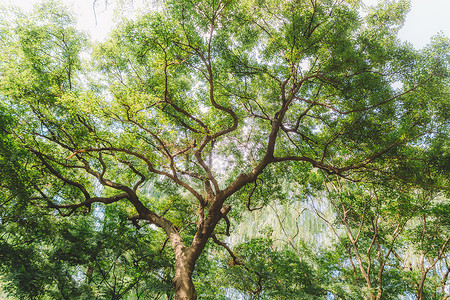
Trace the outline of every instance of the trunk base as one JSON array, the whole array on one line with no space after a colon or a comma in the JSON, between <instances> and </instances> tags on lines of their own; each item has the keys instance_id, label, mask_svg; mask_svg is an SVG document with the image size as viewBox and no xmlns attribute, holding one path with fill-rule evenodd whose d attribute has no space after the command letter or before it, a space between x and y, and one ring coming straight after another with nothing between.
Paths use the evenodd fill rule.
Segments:
<instances>
[{"instance_id":1,"label":"trunk base","mask_svg":"<svg viewBox=\"0 0 450 300\"><path fill-rule=\"evenodd\" d=\"M197 298L197 294L191 278L187 275L184 276L180 275L181 276L177 276L173 279L173 283L175 294L174 299L177 300L196 300Z\"/></svg>"}]
</instances>

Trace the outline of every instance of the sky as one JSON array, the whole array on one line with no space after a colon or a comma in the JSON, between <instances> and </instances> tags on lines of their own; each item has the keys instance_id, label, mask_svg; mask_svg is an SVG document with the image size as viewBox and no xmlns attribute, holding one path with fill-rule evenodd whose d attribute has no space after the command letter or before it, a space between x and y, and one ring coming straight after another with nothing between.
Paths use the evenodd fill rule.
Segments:
<instances>
[{"instance_id":1,"label":"sky","mask_svg":"<svg viewBox=\"0 0 450 300\"><path fill-rule=\"evenodd\" d=\"M421 49L429 43L431 37L442 31L444 35L450 38L450 0L411 0L411 10L407 15L405 24L399 33L400 40L412 42L415 48ZM365 0L364 2L370 5L378 4L378 0Z\"/></svg>"},{"instance_id":2,"label":"sky","mask_svg":"<svg viewBox=\"0 0 450 300\"><path fill-rule=\"evenodd\" d=\"M411 10L407 16L405 26L399 31L399 37L404 41L408 41L413 43L414 47L420 49L427 45L431 37L441 31L448 37L450 37L450 0L411 0ZM81 29L89 31L94 40L103 40L112 27L113 13L112 6L105 10L103 5L97 5L96 12L94 16L93 4L94 0L64 0L64 2L72 6L79 19L79 25ZM10 0L0 0L0 4L10 4L12 3L25 9L30 9L34 3L41 2L43 0L17 0L13 2ZM132 0L137 9L142 8L141 0ZM373 5L379 2L379 0L363 0L368 5ZM104 0L97 0L97 3L104 3ZM151 0L146 1L151 3Z\"/></svg>"}]
</instances>

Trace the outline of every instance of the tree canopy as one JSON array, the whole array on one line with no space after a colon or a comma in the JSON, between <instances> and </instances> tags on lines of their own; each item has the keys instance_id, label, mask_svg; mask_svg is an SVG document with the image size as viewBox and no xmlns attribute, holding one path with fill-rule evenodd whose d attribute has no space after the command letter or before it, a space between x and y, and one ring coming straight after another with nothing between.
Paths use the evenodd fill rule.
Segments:
<instances>
[{"instance_id":1,"label":"tree canopy","mask_svg":"<svg viewBox=\"0 0 450 300\"><path fill-rule=\"evenodd\" d=\"M377 299L416 294L417 299L448 298L448 245L450 238L448 194L449 138L449 40L438 34L425 49L418 50L396 38L410 4L406 1L387 1L369 9L367 15L359 15L359 1L255 0L168 0L134 18L122 20L103 43L91 44L87 35L77 30L75 17L57 2L45 2L30 15L12 11L0 24L0 187L1 211L0 262L5 271L0 274L6 290L20 298L105 299L137 298L220 299L239 292L255 298L286 299L354 298ZM334 243L317 249L299 240L301 205L307 206L308 216L329 227ZM276 228L253 228L254 234L235 243L230 238L250 211L255 215L271 207L277 219ZM296 218L292 226L284 223L288 217ZM275 241L279 237L285 241L282 247ZM323 213L327 204L332 214Z\"/></svg>"}]
</instances>

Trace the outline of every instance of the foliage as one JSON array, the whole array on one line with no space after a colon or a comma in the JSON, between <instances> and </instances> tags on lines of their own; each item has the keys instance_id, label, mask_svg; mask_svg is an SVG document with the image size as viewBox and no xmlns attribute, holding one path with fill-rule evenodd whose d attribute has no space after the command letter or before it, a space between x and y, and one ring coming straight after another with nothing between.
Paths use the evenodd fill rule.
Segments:
<instances>
[{"instance_id":1,"label":"foliage","mask_svg":"<svg viewBox=\"0 0 450 300\"><path fill-rule=\"evenodd\" d=\"M329 249L321 253L320 270L326 270L336 275L328 278L331 291L343 298L358 298L362 295L370 298L397 299L408 294L416 295L417 299L426 299L431 294L444 298L446 293L448 245L450 236L446 222L439 218L437 211L443 212L447 199L440 194L429 190L407 189L408 188L396 189L364 184L349 183L338 180L326 182L329 189L327 196L333 204L337 218L333 221L327 220L323 214L318 213L321 218L327 222L339 242ZM350 289L352 295L345 296Z\"/></svg>"},{"instance_id":2,"label":"foliage","mask_svg":"<svg viewBox=\"0 0 450 300\"><path fill-rule=\"evenodd\" d=\"M446 273L448 189L449 40L437 35L424 50L416 50L396 37L409 6L408 1L386 1L371 9L365 17L358 16L359 1L280 1L276 0L252 1L167 0L157 8L132 19L124 19L103 43L91 46L86 35L76 30L75 18L56 2L45 2L30 16L15 12L0 22L0 135L2 252L8 287L20 297L101 297L114 299L133 295L140 298L165 296L177 299L196 299L198 293L207 297L226 297L227 290L213 285L210 277L219 273L233 289L259 297L323 297L325 282L331 283L328 293L344 296L379 298L409 293L412 282L419 300L442 281L445 292L446 276L435 276L441 268ZM340 242L318 254L324 263L304 261L299 247L283 225L283 219L275 212L289 247L276 250L271 239L250 239L231 247L222 240L233 232L245 209L253 211L278 203L319 203L316 197L326 198L334 209L334 220L330 220L318 210L316 215L333 229ZM406 246L414 250L417 268L412 272L406 271ZM227 268L213 242L231 256L235 265Z\"/></svg>"},{"instance_id":3,"label":"foliage","mask_svg":"<svg viewBox=\"0 0 450 300\"><path fill-rule=\"evenodd\" d=\"M298 257L291 251L281 250L274 249L273 243L270 239L256 238L236 246L235 251L238 258L238 262L229 261L231 268L225 270L225 278L229 278L230 286L248 295L253 299L320 299L324 294L310 266L304 262L300 261Z\"/></svg>"},{"instance_id":4,"label":"foliage","mask_svg":"<svg viewBox=\"0 0 450 300\"><path fill-rule=\"evenodd\" d=\"M121 212L116 208L110 208L98 219L94 217L78 216L64 218L47 215L42 211L29 207L18 219L3 221L0 244L2 249L1 264L4 271L2 279L6 282L5 290L21 299L122 299L129 295L136 295L141 299L158 297L156 295L171 295L171 277L173 266L165 252L160 253L160 237L153 230L136 232L128 223L128 219L116 216ZM102 228L98 228L99 222L103 223Z\"/></svg>"}]
</instances>

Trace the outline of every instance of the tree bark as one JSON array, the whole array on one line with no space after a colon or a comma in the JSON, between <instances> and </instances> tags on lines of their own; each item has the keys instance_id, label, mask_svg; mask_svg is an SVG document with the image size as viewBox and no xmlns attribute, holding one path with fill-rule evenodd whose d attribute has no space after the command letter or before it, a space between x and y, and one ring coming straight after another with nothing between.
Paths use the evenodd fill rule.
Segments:
<instances>
[{"instance_id":1,"label":"tree bark","mask_svg":"<svg viewBox=\"0 0 450 300\"><path fill-rule=\"evenodd\" d=\"M421 278L418 285L417 294L416 293L417 300L422 300L423 298L423 293L424 285L426 277L427 272L422 271Z\"/></svg>"},{"instance_id":2,"label":"tree bark","mask_svg":"<svg viewBox=\"0 0 450 300\"><path fill-rule=\"evenodd\" d=\"M194 268L193 264L188 261L182 259L176 261L176 272L175 276L173 280L173 284L175 293L174 300L197 300L197 295L192 279L192 273Z\"/></svg>"},{"instance_id":3,"label":"tree bark","mask_svg":"<svg viewBox=\"0 0 450 300\"><path fill-rule=\"evenodd\" d=\"M192 280L192 276L196 261L199 255L194 255L195 253L191 247L186 247L178 231L172 225L166 228L174 250L175 258L175 275L172 281L174 289L174 300L196 300L197 296L195 288ZM201 253L201 249L198 249Z\"/></svg>"}]
</instances>

